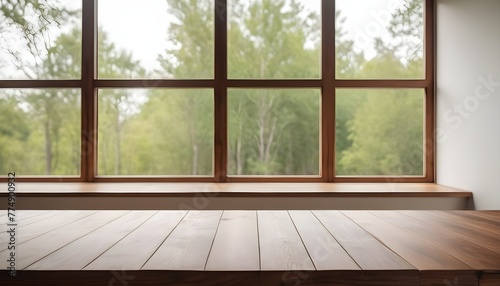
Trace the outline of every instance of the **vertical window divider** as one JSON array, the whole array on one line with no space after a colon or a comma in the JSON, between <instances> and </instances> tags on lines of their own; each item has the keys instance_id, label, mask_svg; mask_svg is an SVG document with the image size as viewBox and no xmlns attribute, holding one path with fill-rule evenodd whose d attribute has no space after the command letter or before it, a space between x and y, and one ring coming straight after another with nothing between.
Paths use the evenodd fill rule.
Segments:
<instances>
[{"instance_id":1,"label":"vertical window divider","mask_svg":"<svg viewBox=\"0 0 500 286\"><path fill-rule=\"evenodd\" d=\"M227 26L228 11L227 0L215 0L214 10L215 9L214 19L215 31L214 39L215 37L214 76L215 83L214 96L214 114L215 118L214 143L214 180L217 182L227 182L227 153L228 149L227 130L227 88L228 84L227 73Z\"/></svg>"},{"instance_id":2,"label":"vertical window divider","mask_svg":"<svg viewBox=\"0 0 500 286\"><path fill-rule=\"evenodd\" d=\"M435 182L435 152L436 148L435 121L435 89L435 30L434 26L435 16L434 12L436 3L432 0L425 0L425 6L424 10L425 20L425 44L424 48L425 64L425 81L427 86L425 92L426 101L425 102L425 140L424 144L425 172L425 180L428 182Z\"/></svg>"},{"instance_id":3,"label":"vertical window divider","mask_svg":"<svg viewBox=\"0 0 500 286\"><path fill-rule=\"evenodd\" d=\"M322 80L322 111L321 115L322 141L321 151L322 157L321 172L323 180L329 182L334 181L335 173L335 84L334 86L335 75L335 1L326 0L322 0Z\"/></svg>"},{"instance_id":4,"label":"vertical window divider","mask_svg":"<svg viewBox=\"0 0 500 286\"><path fill-rule=\"evenodd\" d=\"M96 159L97 133L97 111L96 90L94 84L94 79L96 79L97 69L96 27L97 17L97 0L82 0L82 64L81 87L82 112L81 129L81 181L94 181L96 173Z\"/></svg>"}]
</instances>

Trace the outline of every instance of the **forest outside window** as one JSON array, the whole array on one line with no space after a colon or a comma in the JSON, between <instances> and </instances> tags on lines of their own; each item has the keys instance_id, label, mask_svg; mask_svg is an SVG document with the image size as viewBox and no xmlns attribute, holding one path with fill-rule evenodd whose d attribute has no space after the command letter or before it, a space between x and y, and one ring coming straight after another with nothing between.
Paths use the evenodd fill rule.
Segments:
<instances>
[{"instance_id":1,"label":"forest outside window","mask_svg":"<svg viewBox=\"0 0 500 286\"><path fill-rule=\"evenodd\" d=\"M9 172L16 171L21 181L177 181L242 182L246 181L375 182L401 180L407 182L434 182L434 103L433 0L151 0L146 2L133 0L0 0L0 180Z\"/></svg>"}]
</instances>

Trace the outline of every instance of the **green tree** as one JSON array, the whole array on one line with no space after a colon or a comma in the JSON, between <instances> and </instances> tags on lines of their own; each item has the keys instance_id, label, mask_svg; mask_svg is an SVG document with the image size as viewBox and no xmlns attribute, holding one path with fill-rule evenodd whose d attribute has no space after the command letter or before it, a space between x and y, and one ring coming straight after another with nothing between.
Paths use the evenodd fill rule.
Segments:
<instances>
[{"instance_id":1,"label":"green tree","mask_svg":"<svg viewBox=\"0 0 500 286\"><path fill-rule=\"evenodd\" d=\"M9 64L21 71L29 78L36 78L37 70L43 66L43 60L44 54L50 44L50 40L49 33L51 28L60 27L72 19L80 11L75 11L65 8L59 1L37 0L0 0L0 25L1 39L0 46L12 57ZM9 43L7 37L8 34L12 34L16 41L20 42L22 47L31 55L34 65L29 65L24 50L13 49Z\"/></svg>"},{"instance_id":2,"label":"green tree","mask_svg":"<svg viewBox=\"0 0 500 286\"><path fill-rule=\"evenodd\" d=\"M342 175L422 175L423 169L423 108L424 102L421 90L389 90L383 89L381 90L370 90L360 92L356 95L348 92L337 95L344 101L352 100L363 103L357 107L353 118L348 124L349 135L352 145L346 150L342 152L338 167L337 174Z\"/></svg>"},{"instance_id":3,"label":"green tree","mask_svg":"<svg viewBox=\"0 0 500 286\"><path fill-rule=\"evenodd\" d=\"M240 175L273 175L318 174L318 163L319 129L318 122L319 102L315 92L306 90L298 92L282 89L265 89L247 90L239 89L229 91L228 121L229 141L229 165L231 174ZM297 78L318 78L320 70L319 42L320 30L319 14L312 12L306 13L302 4L297 1L276 1L264 0L262 1L232 1L229 12L228 45L228 61L229 77L234 78L286 79ZM306 134L311 134L306 138L313 140L306 145L299 145Z\"/></svg>"},{"instance_id":4,"label":"green tree","mask_svg":"<svg viewBox=\"0 0 500 286\"><path fill-rule=\"evenodd\" d=\"M126 153L122 147L126 125L134 113L138 112L140 105L134 98L133 91L122 89L101 89L98 94L99 122L98 135L100 139L98 148L99 174L110 175L122 175L124 166L123 159ZM108 35L101 27L98 32L98 70L99 78L126 78L130 79L144 76L145 72L141 66L139 61L135 60L130 52L123 49L119 49L108 39Z\"/></svg>"},{"instance_id":5,"label":"green tree","mask_svg":"<svg viewBox=\"0 0 500 286\"><path fill-rule=\"evenodd\" d=\"M415 89L342 89L337 92L337 117L343 120L337 120L337 175L423 175L423 141L424 103L423 90ZM423 18L422 0L406 0L404 7L395 11L390 26L388 27L393 39L384 41L379 38L374 39L375 57L362 63L357 69L353 78L387 78L394 79L423 77L423 59L421 41L421 30Z\"/></svg>"}]
</instances>

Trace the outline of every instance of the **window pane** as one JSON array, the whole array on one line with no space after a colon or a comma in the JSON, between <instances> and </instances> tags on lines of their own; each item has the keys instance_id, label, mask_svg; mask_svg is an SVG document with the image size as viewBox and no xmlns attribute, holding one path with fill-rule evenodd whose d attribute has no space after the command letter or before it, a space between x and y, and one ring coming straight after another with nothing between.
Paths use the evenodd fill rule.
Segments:
<instances>
[{"instance_id":1,"label":"window pane","mask_svg":"<svg viewBox=\"0 0 500 286\"><path fill-rule=\"evenodd\" d=\"M228 0L228 77L234 78L282 79L291 78L319 78L320 73L321 9L321 0Z\"/></svg>"},{"instance_id":2,"label":"window pane","mask_svg":"<svg viewBox=\"0 0 500 286\"><path fill-rule=\"evenodd\" d=\"M81 75L81 0L68 0L64 1L52 0L42 0L38 1L0 1L0 79L79 79Z\"/></svg>"},{"instance_id":3,"label":"window pane","mask_svg":"<svg viewBox=\"0 0 500 286\"><path fill-rule=\"evenodd\" d=\"M228 95L228 149L228 174L233 175L319 175L320 109L320 91L307 89L296 90L286 89L260 89L256 90L240 89L231 89Z\"/></svg>"},{"instance_id":4,"label":"window pane","mask_svg":"<svg viewBox=\"0 0 500 286\"><path fill-rule=\"evenodd\" d=\"M209 176L213 174L214 111L212 90L184 89L104 89L99 91L99 97L98 120L99 124L98 151L98 175L172 175L189 176L202 175Z\"/></svg>"},{"instance_id":5,"label":"window pane","mask_svg":"<svg viewBox=\"0 0 500 286\"><path fill-rule=\"evenodd\" d=\"M199 79L213 78L214 64L214 0L149 0L145 2L129 0L98 0L98 19L100 28L98 32L99 78L106 79L151 78Z\"/></svg>"},{"instance_id":6,"label":"window pane","mask_svg":"<svg viewBox=\"0 0 500 286\"><path fill-rule=\"evenodd\" d=\"M340 176L424 176L424 156L423 152L424 132L424 90L418 89L338 89L336 97L336 173Z\"/></svg>"},{"instance_id":7,"label":"window pane","mask_svg":"<svg viewBox=\"0 0 500 286\"><path fill-rule=\"evenodd\" d=\"M423 34L424 28L424 0L336 0L336 7L336 73L336 77L342 79L424 79L424 63L423 48L424 38Z\"/></svg>"},{"instance_id":8,"label":"window pane","mask_svg":"<svg viewBox=\"0 0 500 286\"><path fill-rule=\"evenodd\" d=\"M5 175L9 172L16 172L17 177L28 176L76 176L80 175L81 147L81 124L80 91L75 89L0 89L0 175Z\"/></svg>"}]
</instances>

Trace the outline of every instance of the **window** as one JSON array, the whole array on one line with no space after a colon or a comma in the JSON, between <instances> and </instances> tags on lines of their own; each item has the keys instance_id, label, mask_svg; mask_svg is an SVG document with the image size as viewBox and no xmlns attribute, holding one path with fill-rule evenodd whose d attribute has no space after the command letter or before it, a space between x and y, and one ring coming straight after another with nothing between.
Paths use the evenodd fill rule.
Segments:
<instances>
[{"instance_id":1,"label":"window","mask_svg":"<svg viewBox=\"0 0 500 286\"><path fill-rule=\"evenodd\" d=\"M369 182L399 181L412 182L434 182L434 106L433 5L431 0L154 0L146 2L131 0L48 0L16 2L0 0L0 177L15 170L21 181L189 181L242 182L246 181Z\"/></svg>"}]
</instances>

